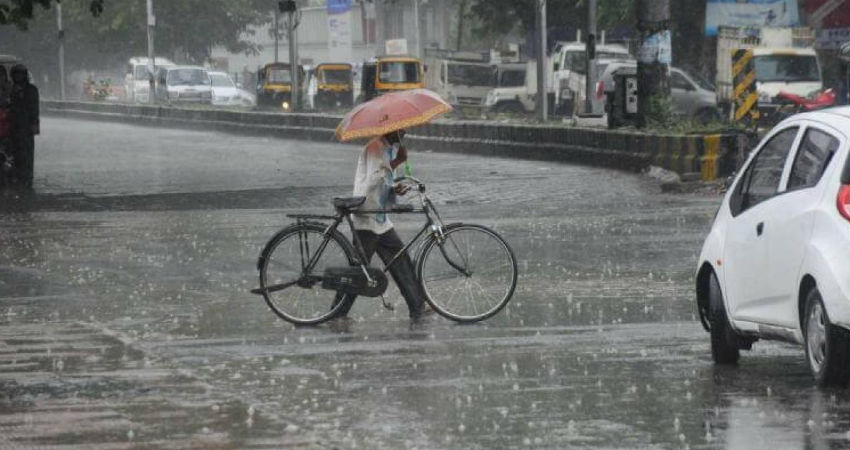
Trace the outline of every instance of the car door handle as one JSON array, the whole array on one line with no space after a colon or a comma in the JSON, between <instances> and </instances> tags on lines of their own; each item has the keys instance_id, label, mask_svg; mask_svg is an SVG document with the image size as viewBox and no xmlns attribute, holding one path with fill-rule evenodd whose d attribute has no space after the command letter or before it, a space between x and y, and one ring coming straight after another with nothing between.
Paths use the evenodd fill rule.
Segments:
<instances>
[{"instance_id":1,"label":"car door handle","mask_svg":"<svg viewBox=\"0 0 850 450\"><path fill-rule=\"evenodd\" d=\"M758 222L756 229L758 237L759 236L761 236L763 232L764 228L764 222L760 222L759 224Z\"/></svg>"}]
</instances>

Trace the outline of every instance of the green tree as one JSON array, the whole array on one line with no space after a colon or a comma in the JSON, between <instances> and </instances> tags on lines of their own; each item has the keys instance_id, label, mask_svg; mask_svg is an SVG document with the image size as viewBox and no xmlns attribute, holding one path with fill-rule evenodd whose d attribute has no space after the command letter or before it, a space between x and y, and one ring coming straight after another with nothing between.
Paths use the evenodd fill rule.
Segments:
<instances>
[{"instance_id":1,"label":"green tree","mask_svg":"<svg viewBox=\"0 0 850 450\"><path fill-rule=\"evenodd\" d=\"M515 31L523 33L533 30L535 26L535 0L473 0L469 16L475 18L479 25L476 33L484 33L488 35L501 35ZM547 7L547 23L549 27L583 27L586 21L586 2L582 0L548 0ZM599 0L598 24L600 28L611 28L626 24L631 25L634 8L634 0Z\"/></svg>"},{"instance_id":2,"label":"green tree","mask_svg":"<svg viewBox=\"0 0 850 450\"><path fill-rule=\"evenodd\" d=\"M234 52L258 51L249 34L252 25L261 25L271 20L276 2L264 0L154 0L154 12L157 18L156 35L156 53L184 63L203 63L209 56L214 46L223 46ZM65 35L66 69L68 73L77 69L121 71L128 58L147 54L146 22L146 0L62 0ZM27 7L22 0L12 0L15 4L4 4L13 16L29 19L9 21L9 14L5 23L19 26L0 26L0 43L4 43L3 51L22 57L40 81L53 79L58 74L56 12L51 6L56 0L35 0L35 8ZM97 17L92 18L93 4L100 4L103 9L97 9Z\"/></svg>"},{"instance_id":3,"label":"green tree","mask_svg":"<svg viewBox=\"0 0 850 450\"><path fill-rule=\"evenodd\" d=\"M16 25L22 29L26 29L33 16L36 5L40 5L43 9L48 9L54 1L58 2L61 0L10 0L0 2L0 25ZM88 4L88 9L92 15L97 16L103 11L103 6L104 0L90 0Z\"/></svg>"}]
</instances>

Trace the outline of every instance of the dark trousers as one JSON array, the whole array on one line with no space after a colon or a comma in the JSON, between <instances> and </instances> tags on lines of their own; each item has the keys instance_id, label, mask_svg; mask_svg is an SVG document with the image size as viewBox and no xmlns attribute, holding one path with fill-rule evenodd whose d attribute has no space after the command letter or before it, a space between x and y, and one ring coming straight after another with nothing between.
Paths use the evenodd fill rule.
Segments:
<instances>
[{"instance_id":1,"label":"dark trousers","mask_svg":"<svg viewBox=\"0 0 850 450\"><path fill-rule=\"evenodd\" d=\"M10 140L11 144L11 152L14 159L13 180L19 186L28 188L32 187L34 171L34 136L29 133L13 133Z\"/></svg>"},{"instance_id":2,"label":"dark trousers","mask_svg":"<svg viewBox=\"0 0 850 450\"><path fill-rule=\"evenodd\" d=\"M405 251L389 267L389 271L407 304L410 316L414 318L418 317L424 304L425 295L416 278L413 264L409 255ZM405 246L393 228L383 234L378 235L370 231L355 230L364 250L367 264L371 262L372 256L377 253L386 266L398 252ZM346 315L352 306L356 297L355 295L347 295L343 300L344 304L338 314L340 316Z\"/></svg>"}]
</instances>

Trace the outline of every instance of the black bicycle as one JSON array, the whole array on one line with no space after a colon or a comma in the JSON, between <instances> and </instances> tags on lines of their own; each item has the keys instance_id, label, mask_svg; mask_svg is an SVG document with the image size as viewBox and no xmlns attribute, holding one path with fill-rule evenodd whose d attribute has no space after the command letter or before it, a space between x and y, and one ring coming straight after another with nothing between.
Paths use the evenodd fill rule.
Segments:
<instances>
[{"instance_id":1,"label":"black bicycle","mask_svg":"<svg viewBox=\"0 0 850 450\"><path fill-rule=\"evenodd\" d=\"M312 325L321 323L334 317L343 305L342 299L345 294L382 298L388 284L386 273L401 254L417 245L413 260L417 277L431 307L442 316L460 322L477 322L493 316L503 309L512 297L517 281L517 264L512 249L498 233L481 225L458 223L444 224L432 202L425 193L425 185L413 177L401 177L396 182L417 193L420 206L403 205L387 210L360 210L366 197L334 198L335 215L289 214L296 222L273 235L262 251L257 264L260 287L250 292L263 296L269 307L280 317L295 324ZM360 214L392 213L397 214L424 214L426 224L382 270L368 266L362 246L354 230L350 214L355 211ZM348 223L354 243L337 229L344 220ZM393 308L384 301L384 307Z\"/></svg>"}]
</instances>

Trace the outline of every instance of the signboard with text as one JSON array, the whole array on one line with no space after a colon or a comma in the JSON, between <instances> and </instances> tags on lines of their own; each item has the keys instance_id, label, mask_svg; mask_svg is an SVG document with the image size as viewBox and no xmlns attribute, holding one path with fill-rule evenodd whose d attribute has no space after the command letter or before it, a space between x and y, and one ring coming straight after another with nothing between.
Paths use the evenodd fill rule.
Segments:
<instances>
[{"instance_id":1,"label":"signboard with text","mask_svg":"<svg viewBox=\"0 0 850 450\"><path fill-rule=\"evenodd\" d=\"M351 58L352 39L351 34L351 0L327 0L328 33L329 61L336 62L348 62Z\"/></svg>"},{"instance_id":2,"label":"signboard with text","mask_svg":"<svg viewBox=\"0 0 850 450\"><path fill-rule=\"evenodd\" d=\"M705 34L711 36L717 35L718 26L741 27L792 27L800 25L797 0L707 0Z\"/></svg>"}]
</instances>

